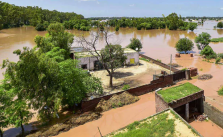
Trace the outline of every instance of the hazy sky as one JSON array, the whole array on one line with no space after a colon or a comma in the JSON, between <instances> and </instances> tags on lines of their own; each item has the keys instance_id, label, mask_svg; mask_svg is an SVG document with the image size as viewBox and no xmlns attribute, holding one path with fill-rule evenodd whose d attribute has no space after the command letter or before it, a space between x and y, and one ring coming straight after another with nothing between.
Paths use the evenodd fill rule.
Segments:
<instances>
[{"instance_id":1,"label":"hazy sky","mask_svg":"<svg viewBox=\"0 0 223 137\"><path fill-rule=\"evenodd\" d=\"M167 15L174 12L183 16L223 16L223 0L0 0L6 2L20 6L38 6L44 8L44 9L55 10L66 12L73 12L84 15L86 17L111 17L115 16L120 17L126 16L131 17L159 17L163 15L161 14Z\"/></svg>"}]
</instances>

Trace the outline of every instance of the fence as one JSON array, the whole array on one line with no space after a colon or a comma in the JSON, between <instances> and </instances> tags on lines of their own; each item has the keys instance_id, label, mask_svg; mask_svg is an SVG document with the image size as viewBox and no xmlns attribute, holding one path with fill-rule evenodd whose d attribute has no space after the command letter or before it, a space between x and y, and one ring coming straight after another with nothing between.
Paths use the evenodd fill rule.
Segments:
<instances>
[{"instance_id":1,"label":"fence","mask_svg":"<svg viewBox=\"0 0 223 137\"><path fill-rule=\"evenodd\" d=\"M151 81L150 84L148 84L133 88L126 90L128 92L133 95L134 95L138 96L146 93L151 92L159 88L161 88L172 85L173 83L173 75L165 75L167 76L162 76L158 79ZM94 110L94 109L100 101L102 99L108 100L109 99L115 94L119 95L120 94L126 91L119 91L121 92L114 93L109 95L103 96L90 100L88 100L82 101L81 105L82 111L83 112Z\"/></svg>"},{"instance_id":2,"label":"fence","mask_svg":"<svg viewBox=\"0 0 223 137\"><path fill-rule=\"evenodd\" d=\"M148 59L154 63L160 66L169 70L170 70L170 66L161 62L147 56L140 54L139 53L140 56L146 59ZM179 71L179 70L173 67L171 67L171 71L175 73L175 72Z\"/></svg>"}]
</instances>

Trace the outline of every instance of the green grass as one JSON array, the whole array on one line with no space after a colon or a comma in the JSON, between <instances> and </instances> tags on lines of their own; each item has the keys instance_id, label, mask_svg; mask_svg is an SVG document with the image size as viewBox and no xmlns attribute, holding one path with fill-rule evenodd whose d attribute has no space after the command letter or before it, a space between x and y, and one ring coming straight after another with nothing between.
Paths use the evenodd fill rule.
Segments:
<instances>
[{"instance_id":1,"label":"green grass","mask_svg":"<svg viewBox=\"0 0 223 137\"><path fill-rule=\"evenodd\" d=\"M158 94L161 95L165 102L166 101L168 103L172 102L173 100L177 100L181 98L185 97L194 93L201 91L201 89L197 87L190 83L187 83L174 87L164 90L162 90L158 91Z\"/></svg>"},{"instance_id":2,"label":"green grass","mask_svg":"<svg viewBox=\"0 0 223 137\"><path fill-rule=\"evenodd\" d=\"M120 130L114 132L109 135L109 136L116 137L165 137L171 137L176 136L175 123L174 123L176 119L178 119L183 122L179 115L177 115L174 111L170 110L168 110L154 116L151 116L141 121L135 121L135 122ZM196 131L194 129L187 125L188 128L192 130L192 133L193 131L195 135L198 135ZM172 118L169 117L170 113L167 112L169 111L175 116ZM181 134L180 132L179 134ZM166 112L168 113L165 113Z\"/></svg>"},{"instance_id":3,"label":"green grass","mask_svg":"<svg viewBox=\"0 0 223 137\"><path fill-rule=\"evenodd\" d=\"M154 117L151 118L150 122L135 122L127 126L128 131L126 132L121 132L113 136L114 137L154 137L154 136L158 137L162 137L169 133L168 136L171 137L174 135L175 127L174 123L174 119L168 119L168 113L164 113L156 116L156 118Z\"/></svg>"},{"instance_id":4,"label":"green grass","mask_svg":"<svg viewBox=\"0 0 223 137\"><path fill-rule=\"evenodd\" d=\"M212 37L211 42L223 42L223 37L219 37L221 38L213 38Z\"/></svg>"},{"instance_id":5,"label":"green grass","mask_svg":"<svg viewBox=\"0 0 223 137\"><path fill-rule=\"evenodd\" d=\"M149 62L150 62L150 60L142 57L138 59L143 60Z\"/></svg>"},{"instance_id":6,"label":"green grass","mask_svg":"<svg viewBox=\"0 0 223 137\"><path fill-rule=\"evenodd\" d=\"M223 96L223 87L222 87L217 91L219 95Z\"/></svg>"}]
</instances>

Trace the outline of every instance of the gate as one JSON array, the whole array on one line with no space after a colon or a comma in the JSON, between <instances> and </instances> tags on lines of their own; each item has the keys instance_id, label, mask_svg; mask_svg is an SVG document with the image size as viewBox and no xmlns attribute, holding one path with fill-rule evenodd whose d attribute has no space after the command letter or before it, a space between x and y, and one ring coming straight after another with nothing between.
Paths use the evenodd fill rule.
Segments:
<instances>
[{"instance_id":1,"label":"gate","mask_svg":"<svg viewBox=\"0 0 223 137\"><path fill-rule=\"evenodd\" d=\"M176 81L182 80L186 78L185 70L183 70L181 71L175 72L173 75L173 79L174 83Z\"/></svg>"}]
</instances>

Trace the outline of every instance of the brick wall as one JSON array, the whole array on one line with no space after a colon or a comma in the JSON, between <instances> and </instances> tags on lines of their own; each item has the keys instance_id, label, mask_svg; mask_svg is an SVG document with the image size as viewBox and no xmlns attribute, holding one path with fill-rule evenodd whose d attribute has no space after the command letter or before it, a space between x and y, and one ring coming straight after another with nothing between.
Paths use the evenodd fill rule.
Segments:
<instances>
[{"instance_id":1,"label":"brick wall","mask_svg":"<svg viewBox=\"0 0 223 137\"><path fill-rule=\"evenodd\" d=\"M206 102L204 102L204 113L207 114L209 119L211 119L211 120L222 128L223 128L223 112L219 110L210 104Z\"/></svg>"},{"instance_id":2,"label":"brick wall","mask_svg":"<svg viewBox=\"0 0 223 137\"><path fill-rule=\"evenodd\" d=\"M140 54L139 54L141 57L151 60L152 62L160 66L169 70L170 70L170 66L161 62L158 61L154 59L144 55ZM179 70L173 67L171 67L171 71L175 72L179 71Z\"/></svg>"},{"instance_id":3,"label":"brick wall","mask_svg":"<svg viewBox=\"0 0 223 137\"><path fill-rule=\"evenodd\" d=\"M189 68L190 70L190 76L192 77L197 76L198 72L197 68Z\"/></svg>"},{"instance_id":4,"label":"brick wall","mask_svg":"<svg viewBox=\"0 0 223 137\"><path fill-rule=\"evenodd\" d=\"M155 101L156 113L161 112L169 108L168 103L166 103L159 95L158 96L156 92L155 94Z\"/></svg>"},{"instance_id":5,"label":"brick wall","mask_svg":"<svg viewBox=\"0 0 223 137\"><path fill-rule=\"evenodd\" d=\"M158 79L150 82L152 83L148 84L127 90L130 94L138 96L146 93L151 92L159 88L163 88L167 86L169 86L173 84L173 75L169 75L165 76L162 76ZM81 106L83 112L89 111L94 109L102 98L106 100L110 99L112 96L112 95L116 94L118 95L126 91L122 91L112 94L93 99L92 100L82 101Z\"/></svg>"}]
</instances>

